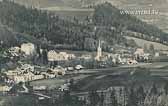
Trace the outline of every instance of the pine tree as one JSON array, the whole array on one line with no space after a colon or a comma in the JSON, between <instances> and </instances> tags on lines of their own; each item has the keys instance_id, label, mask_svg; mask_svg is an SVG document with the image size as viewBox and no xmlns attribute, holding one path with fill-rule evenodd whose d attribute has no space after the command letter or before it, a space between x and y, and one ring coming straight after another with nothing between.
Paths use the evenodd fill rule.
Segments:
<instances>
[{"instance_id":1,"label":"pine tree","mask_svg":"<svg viewBox=\"0 0 168 106\"><path fill-rule=\"evenodd\" d=\"M129 106L137 106L137 97L136 96L133 88L131 88L129 96L128 105Z\"/></svg>"},{"instance_id":2,"label":"pine tree","mask_svg":"<svg viewBox=\"0 0 168 106\"><path fill-rule=\"evenodd\" d=\"M138 104L143 106L146 94L145 94L143 86L141 86L137 89L136 93L138 101Z\"/></svg>"},{"instance_id":3,"label":"pine tree","mask_svg":"<svg viewBox=\"0 0 168 106\"><path fill-rule=\"evenodd\" d=\"M97 92L96 91L93 91L89 92L90 106L96 106L99 102L100 98Z\"/></svg>"},{"instance_id":4,"label":"pine tree","mask_svg":"<svg viewBox=\"0 0 168 106\"><path fill-rule=\"evenodd\" d=\"M102 90L100 97L100 105L103 106L104 106L105 95L104 94Z\"/></svg>"},{"instance_id":5,"label":"pine tree","mask_svg":"<svg viewBox=\"0 0 168 106\"><path fill-rule=\"evenodd\" d=\"M168 82L167 82L164 87L165 94L168 95Z\"/></svg>"},{"instance_id":6,"label":"pine tree","mask_svg":"<svg viewBox=\"0 0 168 106\"><path fill-rule=\"evenodd\" d=\"M118 106L117 98L116 97L115 90L113 89L110 96L112 106Z\"/></svg>"},{"instance_id":7,"label":"pine tree","mask_svg":"<svg viewBox=\"0 0 168 106\"><path fill-rule=\"evenodd\" d=\"M150 92L150 95L157 95L158 93L157 88L155 84L153 84Z\"/></svg>"}]
</instances>

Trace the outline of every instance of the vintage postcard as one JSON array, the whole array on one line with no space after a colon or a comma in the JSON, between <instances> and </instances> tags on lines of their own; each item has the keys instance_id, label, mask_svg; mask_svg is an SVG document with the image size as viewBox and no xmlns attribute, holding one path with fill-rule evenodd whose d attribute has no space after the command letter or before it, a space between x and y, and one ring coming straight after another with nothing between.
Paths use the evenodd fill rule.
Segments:
<instances>
[{"instance_id":1,"label":"vintage postcard","mask_svg":"<svg viewBox=\"0 0 168 106\"><path fill-rule=\"evenodd\" d=\"M0 106L168 106L168 0L0 0Z\"/></svg>"}]
</instances>

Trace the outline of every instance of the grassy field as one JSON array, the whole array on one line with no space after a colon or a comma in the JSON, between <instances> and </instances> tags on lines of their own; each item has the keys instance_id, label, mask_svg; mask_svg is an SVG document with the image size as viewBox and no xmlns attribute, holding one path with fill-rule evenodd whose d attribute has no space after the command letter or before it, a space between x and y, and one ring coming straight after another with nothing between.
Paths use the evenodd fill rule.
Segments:
<instances>
[{"instance_id":1,"label":"grassy field","mask_svg":"<svg viewBox=\"0 0 168 106\"><path fill-rule=\"evenodd\" d=\"M137 87L142 85L146 90L149 90L154 82L157 85L158 89L165 85L166 80L161 78L153 77L130 77L118 76L114 76L108 75L103 77L95 76L93 76L87 77L77 83L77 84L75 85L79 87L79 91L83 91L100 90L104 90L109 88L110 87L125 86L130 87L134 85L134 87ZM99 79L96 78L99 77Z\"/></svg>"},{"instance_id":2,"label":"grassy field","mask_svg":"<svg viewBox=\"0 0 168 106\"><path fill-rule=\"evenodd\" d=\"M89 75L78 75L76 76L66 76L62 78L47 79L35 81L31 82L31 85L34 86L46 86L50 89L56 89L60 87L62 85L66 83L68 83L66 82L73 78L75 82L76 81L81 80L82 79L88 76Z\"/></svg>"},{"instance_id":3,"label":"grassy field","mask_svg":"<svg viewBox=\"0 0 168 106\"><path fill-rule=\"evenodd\" d=\"M141 39L138 38L125 36L126 39L133 39L135 41L138 46L143 47L144 47L145 43L146 44L148 48L150 44L153 44L155 49L158 50L168 50L168 46L161 44L162 43L153 42Z\"/></svg>"},{"instance_id":4,"label":"grassy field","mask_svg":"<svg viewBox=\"0 0 168 106\"><path fill-rule=\"evenodd\" d=\"M36 105L35 101L36 103L34 96L28 95L21 95L19 96L0 96L0 106L35 106Z\"/></svg>"},{"instance_id":5,"label":"grassy field","mask_svg":"<svg viewBox=\"0 0 168 106\"><path fill-rule=\"evenodd\" d=\"M119 67L140 67L144 68L157 69L166 69L166 66L168 70L168 62L155 62L153 63L141 63L133 65L123 65Z\"/></svg>"}]
</instances>

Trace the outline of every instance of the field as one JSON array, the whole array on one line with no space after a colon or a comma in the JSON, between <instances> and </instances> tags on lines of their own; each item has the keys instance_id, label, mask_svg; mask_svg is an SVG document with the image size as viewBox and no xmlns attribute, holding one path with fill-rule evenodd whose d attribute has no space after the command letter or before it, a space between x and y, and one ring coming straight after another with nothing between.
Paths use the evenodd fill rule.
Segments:
<instances>
[{"instance_id":1,"label":"field","mask_svg":"<svg viewBox=\"0 0 168 106\"><path fill-rule=\"evenodd\" d=\"M36 97L29 95L22 95L18 96L0 96L0 106L35 106L36 103L35 98Z\"/></svg>"},{"instance_id":2,"label":"field","mask_svg":"<svg viewBox=\"0 0 168 106\"><path fill-rule=\"evenodd\" d=\"M50 89L56 89L60 87L62 85L68 82L72 77L72 76L64 76L64 78L60 78L48 79L40 80L31 82L31 85L36 86L46 86ZM81 75L77 76L73 76L73 78L75 81L82 79L88 76L86 75Z\"/></svg>"},{"instance_id":3,"label":"field","mask_svg":"<svg viewBox=\"0 0 168 106\"><path fill-rule=\"evenodd\" d=\"M123 65L119 67L124 67L122 68L127 67L140 67L144 68L157 69L166 69L167 65L168 67L168 62L156 62L152 63L140 63L133 65Z\"/></svg>"},{"instance_id":4,"label":"field","mask_svg":"<svg viewBox=\"0 0 168 106\"><path fill-rule=\"evenodd\" d=\"M146 44L148 48L150 44L153 44L155 49L158 50L168 50L168 46L161 44L162 43L153 42L141 39L138 38L125 36L126 39L133 39L135 41L138 46L143 47L144 47L145 43Z\"/></svg>"}]
</instances>

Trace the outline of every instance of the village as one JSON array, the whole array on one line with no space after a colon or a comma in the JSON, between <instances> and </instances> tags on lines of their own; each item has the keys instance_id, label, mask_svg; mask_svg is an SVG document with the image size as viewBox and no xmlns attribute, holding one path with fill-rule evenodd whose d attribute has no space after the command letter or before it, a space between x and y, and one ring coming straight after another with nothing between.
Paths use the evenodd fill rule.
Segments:
<instances>
[{"instance_id":1,"label":"village","mask_svg":"<svg viewBox=\"0 0 168 106\"><path fill-rule=\"evenodd\" d=\"M166 25L166 18L167 11L165 11L168 2L164 0L160 1L155 1L151 0L147 1L125 0L68 0L0 0L0 106L168 106L168 35ZM155 14L145 14L148 9ZM130 13L135 12L135 14Z\"/></svg>"},{"instance_id":2,"label":"village","mask_svg":"<svg viewBox=\"0 0 168 106\"><path fill-rule=\"evenodd\" d=\"M7 70L6 70L2 68L1 73L5 76L1 76L1 80L2 80L4 84L2 85L1 83L0 91L3 92L9 92L10 90L14 85L22 82L23 83L30 82L38 80L49 79L57 78L58 76L62 76L63 78L66 74L71 75L69 74L79 73L82 71L87 73L87 71L85 70L93 69L91 70L98 69L115 67L128 66L134 66L138 67L138 65L145 64L150 64L153 60L153 58L155 58L163 56L167 56L168 54L164 54L163 52L155 52L154 50L149 52L144 52L146 51L142 48L128 48L120 47L120 49L110 53L104 52L103 52L102 48L102 44L100 40L99 40L97 48L97 52L93 53L86 52L82 53L75 53L70 51L60 50L59 51L53 50L42 49L31 43L25 43L21 45L19 46L21 47L11 47L5 54L6 56L10 56L11 61L15 64L18 64L15 68ZM40 62L35 58L40 58Z\"/></svg>"}]
</instances>

